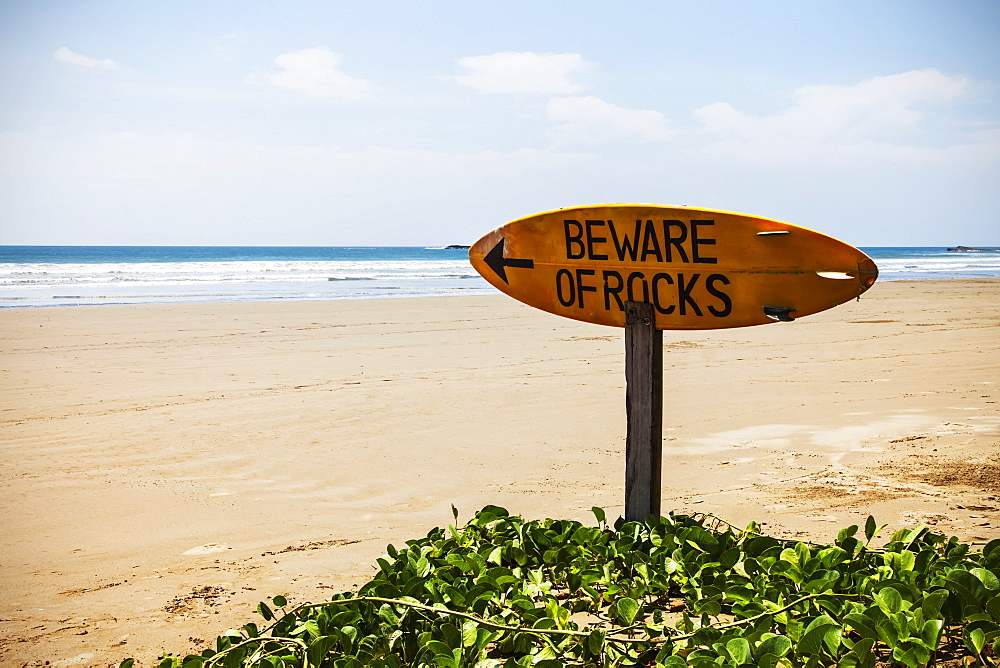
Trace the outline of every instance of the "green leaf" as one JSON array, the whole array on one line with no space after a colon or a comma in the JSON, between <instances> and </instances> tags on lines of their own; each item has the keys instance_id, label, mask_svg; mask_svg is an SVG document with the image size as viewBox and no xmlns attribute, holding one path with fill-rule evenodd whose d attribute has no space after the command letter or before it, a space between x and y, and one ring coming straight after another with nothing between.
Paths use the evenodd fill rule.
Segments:
<instances>
[{"instance_id":1,"label":"green leaf","mask_svg":"<svg viewBox=\"0 0 1000 668\"><path fill-rule=\"evenodd\" d=\"M987 544L983 549L982 553L984 558L991 559L996 556L1000 556L1000 539L994 539Z\"/></svg>"},{"instance_id":2,"label":"green leaf","mask_svg":"<svg viewBox=\"0 0 1000 668\"><path fill-rule=\"evenodd\" d=\"M478 633L479 629L477 623L470 621L465 621L462 626L462 643L463 647L474 647L478 640Z\"/></svg>"},{"instance_id":3,"label":"green leaf","mask_svg":"<svg viewBox=\"0 0 1000 668\"><path fill-rule=\"evenodd\" d=\"M916 556L914 552L908 550L902 551L904 552L892 554L893 567L898 571L909 571L913 570L916 560Z\"/></svg>"},{"instance_id":4,"label":"green leaf","mask_svg":"<svg viewBox=\"0 0 1000 668\"><path fill-rule=\"evenodd\" d=\"M343 637L347 639L352 647L357 641L359 633L357 628L353 626L348 625L341 628L340 630Z\"/></svg>"},{"instance_id":5,"label":"green leaf","mask_svg":"<svg viewBox=\"0 0 1000 668\"><path fill-rule=\"evenodd\" d=\"M624 626L629 626L634 622L639 610L639 605L637 601L628 597L622 597L617 600L614 605L615 609L615 615Z\"/></svg>"},{"instance_id":6,"label":"green leaf","mask_svg":"<svg viewBox=\"0 0 1000 668\"><path fill-rule=\"evenodd\" d=\"M731 658L738 666L749 662L751 656L751 652L749 643L745 638L739 637L728 641L726 644L726 648Z\"/></svg>"},{"instance_id":7,"label":"green leaf","mask_svg":"<svg viewBox=\"0 0 1000 668\"><path fill-rule=\"evenodd\" d=\"M749 587L739 586L735 586L725 590L725 597L727 601L749 602L754 600L758 594L754 590Z\"/></svg>"},{"instance_id":8,"label":"green leaf","mask_svg":"<svg viewBox=\"0 0 1000 668\"><path fill-rule=\"evenodd\" d=\"M307 654L308 654L309 661L312 665L319 666L323 659L327 654L331 647L335 646L337 641L337 637L326 636L313 640L309 645Z\"/></svg>"},{"instance_id":9,"label":"green leaf","mask_svg":"<svg viewBox=\"0 0 1000 668\"><path fill-rule=\"evenodd\" d=\"M595 506L591 509L596 519L599 524L606 524L606 514L603 508Z\"/></svg>"},{"instance_id":10,"label":"green leaf","mask_svg":"<svg viewBox=\"0 0 1000 668\"><path fill-rule=\"evenodd\" d=\"M860 656L855 651L851 651L838 659L837 668L860 668L864 665Z\"/></svg>"},{"instance_id":11,"label":"green leaf","mask_svg":"<svg viewBox=\"0 0 1000 668\"><path fill-rule=\"evenodd\" d=\"M126 658L119 664L119 668L131 668L135 662L135 658Z\"/></svg>"},{"instance_id":12,"label":"green leaf","mask_svg":"<svg viewBox=\"0 0 1000 668\"><path fill-rule=\"evenodd\" d=\"M800 560L798 552L794 549L790 548L784 548L780 554L781 561L786 562L797 568L800 564Z\"/></svg>"},{"instance_id":13,"label":"green leaf","mask_svg":"<svg viewBox=\"0 0 1000 668\"><path fill-rule=\"evenodd\" d=\"M443 622L439 627L444 637L444 643L453 650L462 647L462 632L453 618L448 618L448 622Z\"/></svg>"},{"instance_id":14,"label":"green leaf","mask_svg":"<svg viewBox=\"0 0 1000 668\"><path fill-rule=\"evenodd\" d=\"M891 587L885 587L872 595L882 611L888 614L899 612L902 608L902 598L898 591Z\"/></svg>"},{"instance_id":15,"label":"green leaf","mask_svg":"<svg viewBox=\"0 0 1000 668\"><path fill-rule=\"evenodd\" d=\"M714 599L705 598L698 600L695 604L695 611L701 614L712 616L718 616L722 611L722 607L719 601Z\"/></svg>"},{"instance_id":16,"label":"green leaf","mask_svg":"<svg viewBox=\"0 0 1000 668\"><path fill-rule=\"evenodd\" d=\"M782 635L773 635L762 641L756 648L755 655L759 659L766 654L770 654L776 657L783 657L792 647L792 643L790 639Z\"/></svg>"},{"instance_id":17,"label":"green leaf","mask_svg":"<svg viewBox=\"0 0 1000 668\"><path fill-rule=\"evenodd\" d=\"M385 602L379 609L379 617L391 626L399 626L400 618L391 605Z\"/></svg>"},{"instance_id":18,"label":"green leaf","mask_svg":"<svg viewBox=\"0 0 1000 668\"><path fill-rule=\"evenodd\" d=\"M878 637L876 622L864 614L858 613L850 613L844 617L845 623L860 634L864 638L877 639Z\"/></svg>"},{"instance_id":19,"label":"green leaf","mask_svg":"<svg viewBox=\"0 0 1000 668\"><path fill-rule=\"evenodd\" d=\"M863 638L854 643L852 648L852 652L862 663L862 665L868 665L866 660L870 657L873 657L873 649L877 641L875 637L870 638Z\"/></svg>"},{"instance_id":20,"label":"green leaf","mask_svg":"<svg viewBox=\"0 0 1000 668\"><path fill-rule=\"evenodd\" d=\"M828 627L822 638L830 655L835 657L839 655L839 651L842 640L843 628L839 625L835 625L831 627Z\"/></svg>"},{"instance_id":21,"label":"green leaf","mask_svg":"<svg viewBox=\"0 0 1000 668\"><path fill-rule=\"evenodd\" d=\"M886 620L877 624L876 629L880 640L890 647L895 647L899 640L899 632L895 625L890 621Z\"/></svg>"},{"instance_id":22,"label":"green leaf","mask_svg":"<svg viewBox=\"0 0 1000 668\"><path fill-rule=\"evenodd\" d=\"M739 562L741 555L741 550L732 547L731 549L727 550L720 556L719 560L721 568L725 571L729 571L731 569Z\"/></svg>"},{"instance_id":23,"label":"green leaf","mask_svg":"<svg viewBox=\"0 0 1000 668\"><path fill-rule=\"evenodd\" d=\"M602 652L605 640L605 631L596 627L586 638L586 645L587 649L591 655L599 656Z\"/></svg>"},{"instance_id":24,"label":"green leaf","mask_svg":"<svg viewBox=\"0 0 1000 668\"><path fill-rule=\"evenodd\" d=\"M873 516L869 515L867 518L865 528L865 534L866 538L869 542L873 539L877 532L877 525L876 521Z\"/></svg>"},{"instance_id":25,"label":"green leaf","mask_svg":"<svg viewBox=\"0 0 1000 668\"><path fill-rule=\"evenodd\" d=\"M808 656L819 654L823 652L825 644L829 649L829 645L838 646L840 641L840 626L834 623L825 623L818 625L810 625L810 627L803 635L798 645L798 652L803 655ZM829 653L835 656L836 648Z\"/></svg>"},{"instance_id":26,"label":"green leaf","mask_svg":"<svg viewBox=\"0 0 1000 668\"><path fill-rule=\"evenodd\" d=\"M808 632L818 627L836 624L836 621L826 614L823 614L811 620L803 631Z\"/></svg>"},{"instance_id":27,"label":"green leaf","mask_svg":"<svg viewBox=\"0 0 1000 668\"><path fill-rule=\"evenodd\" d=\"M1000 623L1000 595L996 595L989 600L985 606L993 621Z\"/></svg>"},{"instance_id":28,"label":"green leaf","mask_svg":"<svg viewBox=\"0 0 1000 668\"><path fill-rule=\"evenodd\" d=\"M287 600L284 596L278 595L273 598L272 602L275 607L282 608L287 606Z\"/></svg>"},{"instance_id":29,"label":"green leaf","mask_svg":"<svg viewBox=\"0 0 1000 668\"><path fill-rule=\"evenodd\" d=\"M974 568L969 571L982 582L985 588L992 590L1000 589L1000 580L995 574L988 570L983 568Z\"/></svg>"},{"instance_id":30,"label":"green leaf","mask_svg":"<svg viewBox=\"0 0 1000 668\"><path fill-rule=\"evenodd\" d=\"M839 547L830 547L820 551L818 557L825 568L830 569L834 568L850 557L847 551Z\"/></svg>"},{"instance_id":31,"label":"green leaf","mask_svg":"<svg viewBox=\"0 0 1000 668\"><path fill-rule=\"evenodd\" d=\"M838 533L836 541L838 544L843 543L846 539L851 538L856 535L856 534L859 529L858 525L852 525L848 527L840 530Z\"/></svg>"},{"instance_id":32,"label":"green leaf","mask_svg":"<svg viewBox=\"0 0 1000 668\"><path fill-rule=\"evenodd\" d=\"M985 600L986 589L982 582L970 572L966 570L956 568L947 573L945 586L960 597L964 606L980 606Z\"/></svg>"},{"instance_id":33,"label":"green leaf","mask_svg":"<svg viewBox=\"0 0 1000 668\"><path fill-rule=\"evenodd\" d=\"M694 547L700 549L709 554L713 554L718 549L719 543L718 539L711 533L700 527L694 527L687 533L686 541Z\"/></svg>"},{"instance_id":34,"label":"green leaf","mask_svg":"<svg viewBox=\"0 0 1000 668\"><path fill-rule=\"evenodd\" d=\"M974 654L979 655L982 651L986 641L986 637L984 631L979 627L966 631L964 635L965 644Z\"/></svg>"},{"instance_id":35,"label":"green leaf","mask_svg":"<svg viewBox=\"0 0 1000 668\"><path fill-rule=\"evenodd\" d=\"M925 620L936 619L941 616L941 608L949 594L947 590L939 589L925 595L921 603L921 607Z\"/></svg>"},{"instance_id":36,"label":"green leaf","mask_svg":"<svg viewBox=\"0 0 1000 668\"><path fill-rule=\"evenodd\" d=\"M499 565L502 563L503 553L503 549L500 545L491 550L489 554L486 559L487 562L495 565Z\"/></svg>"},{"instance_id":37,"label":"green leaf","mask_svg":"<svg viewBox=\"0 0 1000 668\"><path fill-rule=\"evenodd\" d=\"M904 641L899 645L893 648L892 655L895 660L902 663L911 668L920 668L927 665L930 658L930 653L927 649L916 643Z\"/></svg>"},{"instance_id":38,"label":"green leaf","mask_svg":"<svg viewBox=\"0 0 1000 668\"><path fill-rule=\"evenodd\" d=\"M443 642L436 640L431 640L424 646L436 656L434 657L444 656L450 659L452 658L452 648Z\"/></svg>"},{"instance_id":39,"label":"green leaf","mask_svg":"<svg viewBox=\"0 0 1000 668\"><path fill-rule=\"evenodd\" d=\"M460 569L464 573L468 573L472 571L471 565L466 557L460 554L454 553L448 553L445 558L445 562Z\"/></svg>"},{"instance_id":40,"label":"green leaf","mask_svg":"<svg viewBox=\"0 0 1000 668\"><path fill-rule=\"evenodd\" d=\"M940 640L941 633L944 627L944 620L936 619L929 619L923 625L920 635L921 640L932 650L936 650Z\"/></svg>"},{"instance_id":41,"label":"green leaf","mask_svg":"<svg viewBox=\"0 0 1000 668\"><path fill-rule=\"evenodd\" d=\"M258 603L257 611L266 621L270 621L274 617L273 613L270 608L264 601Z\"/></svg>"}]
</instances>

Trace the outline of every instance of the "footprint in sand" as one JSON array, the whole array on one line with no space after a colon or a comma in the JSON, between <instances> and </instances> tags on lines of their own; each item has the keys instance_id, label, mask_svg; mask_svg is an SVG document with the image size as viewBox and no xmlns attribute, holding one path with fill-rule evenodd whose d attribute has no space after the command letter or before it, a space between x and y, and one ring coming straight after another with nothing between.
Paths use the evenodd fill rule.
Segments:
<instances>
[{"instance_id":1,"label":"footprint in sand","mask_svg":"<svg viewBox=\"0 0 1000 668\"><path fill-rule=\"evenodd\" d=\"M211 543L192 548L182 553L184 555L203 555L226 551L233 548L223 544Z\"/></svg>"},{"instance_id":2,"label":"footprint in sand","mask_svg":"<svg viewBox=\"0 0 1000 668\"><path fill-rule=\"evenodd\" d=\"M53 666L73 666L85 664L89 664L89 660L94 657L94 653L84 653L75 657L56 661L51 664Z\"/></svg>"}]
</instances>

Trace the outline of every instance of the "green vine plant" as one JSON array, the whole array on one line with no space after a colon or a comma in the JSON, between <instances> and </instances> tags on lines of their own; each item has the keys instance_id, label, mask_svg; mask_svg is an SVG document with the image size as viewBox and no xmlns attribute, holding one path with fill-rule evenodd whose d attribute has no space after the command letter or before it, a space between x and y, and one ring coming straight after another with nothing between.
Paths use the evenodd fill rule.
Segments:
<instances>
[{"instance_id":1,"label":"green vine plant","mask_svg":"<svg viewBox=\"0 0 1000 668\"><path fill-rule=\"evenodd\" d=\"M161 657L160 668L268 667L397 668L407 666L526 668L652 666L667 668L686 666L779 667L996 666L1000 647L1000 539L978 550L925 528L900 530L879 550L869 545L881 530L870 516L860 537L858 525L842 529L832 545L769 538L754 523L742 530L712 515L670 515L608 525L603 509L593 508L598 526L553 519L527 521L497 506L486 506L462 526L453 525L435 529L378 559L379 573L356 591L334 595L331 600L291 607L281 595L256 607L265 624L250 623L219 635L214 647L195 655Z\"/></svg>"}]
</instances>

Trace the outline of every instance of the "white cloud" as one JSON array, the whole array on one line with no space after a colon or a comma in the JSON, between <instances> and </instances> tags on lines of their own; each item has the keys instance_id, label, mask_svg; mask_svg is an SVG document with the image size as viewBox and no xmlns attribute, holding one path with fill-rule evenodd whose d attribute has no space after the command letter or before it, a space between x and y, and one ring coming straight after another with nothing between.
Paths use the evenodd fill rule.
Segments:
<instances>
[{"instance_id":1,"label":"white cloud","mask_svg":"<svg viewBox=\"0 0 1000 668\"><path fill-rule=\"evenodd\" d=\"M324 46L281 54L273 61L280 71L264 76L264 81L272 85L302 93L310 97L341 102L355 102L371 97L373 87L365 80L348 75L339 69L340 57Z\"/></svg>"},{"instance_id":2,"label":"white cloud","mask_svg":"<svg viewBox=\"0 0 1000 668\"><path fill-rule=\"evenodd\" d=\"M82 55L71 50L67 47L63 46L58 49L53 53L53 57L56 61L80 67L98 69L109 70L118 69L119 65L114 60L108 59L98 59Z\"/></svg>"},{"instance_id":3,"label":"white cloud","mask_svg":"<svg viewBox=\"0 0 1000 668\"><path fill-rule=\"evenodd\" d=\"M217 56L224 61L231 62L235 60L236 45L242 45L246 31L244 28L238 28L219 37L217 42L214 46L214 50Z\"/></svg>"},{"instance_id":4,"label":"white cloud","mask_svg":"<svg viewBox=\"0 0 1000 668\"><path fill-rule=\"evenodd\" d=\"M593 96L580 97L557 97L549 101L546 111L548 119L560 124L551 134L558 143L598 143L622 140L667 141L675 135L663 114L653 110L631 109L620 107Z\"/></svg>"},{"instance_id":5,"label":"white cloud","mask_svg":"<svg viewBox=\"0 0 1000 668\"><path fill-rule=\"evenodd\" d=\"M502 151L488 149L465 151L403 149L372 145L352 151L333 146L282 145L209 139L189 134L150 135L128 132L106 132L70 139L35 133L0 133L0 196L7 206L0 208L1 243L39 243L42 238L64 239L68 243L127 243L323 245L466 243L506 221L549 206L576 167L592 160L587 155L527 148ZM45 229L22 221L45 218ZM574 201L557 195L555 201Z\"/></svg>"},{"instance_id":6,"label":"white cloud","mask_svg":"<svg viewBox=\"0 0 1000 668\"><path fill-rule=\"evenodd\" d=\"M485 94L521 94L564 95L582 91L586 87L578 80L593 69L593 64L583 60L581 54L569 53L562 54L522 52L502 52L489 55L467 57L459 60L458 64L470 72L465 75L454 77L457 82Z\"/></svg>"},{"instance_id":7,"label":"white cloud","mask_svg":"<svg viewBox=\"0 0 1000 668\"><path fill-rule=\"evenodd\" d=\"M935 146L955 142L952 132L936 126L935 110L960 100L969 91L970 85L964 78L947 76L934 68L869 79L850 86L817 85L803 87L791 93L792 104L780 112L766 116L756 116L742 112L726 101L695 109L693 116L701 125L713 150L749 158L753 155L765 160L771 157L852 160L864 157L886 158L897 161L906 161L938 153Z\"/></svg>"}]
</instances>

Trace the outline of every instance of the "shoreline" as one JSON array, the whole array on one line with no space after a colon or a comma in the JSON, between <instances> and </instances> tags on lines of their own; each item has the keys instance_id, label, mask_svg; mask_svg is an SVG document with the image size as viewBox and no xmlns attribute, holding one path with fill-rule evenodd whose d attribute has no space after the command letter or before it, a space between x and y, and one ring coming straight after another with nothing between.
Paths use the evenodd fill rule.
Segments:
<instances>
[{"instance_id":1,"label":"shoreline","mask_svg":"<svg viewBox=\"0 0 1000 668\"><path fill-rule=\"evenodd\" d=\"M177 297L178 301L171 301L171 297L163 297L164 301L147 301L92 303L72 303L76 299L101 299L105 297L68 296L59 296L43 298L50 300L67 300L55 303L18 305L14 304L4 305L2 301L15 301L44 300L28 297L0 298L0 312L12 309L42 309L68 307L162 306L173 305L249 304L274 303L323 302L337 303L347 301L379 301L387 299L415 299L487 297L499 294L497 290L484 282L485 286L481 288L466 288L471 292L458 294L390 294L372 295L368 294L354 295L307 297L207 299L184 299ZM951 282L987 282L1000 281L1000 276L949 277L943 278L891 278L880 275L878 284L896 283ZM114 297L118 299L145 299L136 295L135 297Z\"/></svg>"},{"instance_id":2,"label":"shoreline","mask_svg":"<svg viewBox=\"0 0 1000 668\"><path fill-rule=\"evenodd\" d=\"M128 306L193 305L228 304L288 303L309 302L377 301L387 299L421 299L463 297L482 297L495 295L497 291L487 284L480 293L444 294L397 294L345 296L332 297L328 296L318 297L255 298L209 299L192 299L172 301L167 296L165 301L147 301L92 303L72 303L73 299L98 299L103 297L58 296L45 299L67 301L48 304L16 305L4 305L1 301L24 301L36 299L30 297L0 298L0 310L24 308L28 309L41 308ZM125 300L131 297L120 297ZM468 290L478 290L476 287Z\"/></svg>"},{"instance_id":3,"label":"shoreline","mask_svg":"<svg viewBox=\"0 0 1000 668\"><path fill-rule=\"evenodd\" d=\"M489 503L529 517L562 517L592 524L591 505L621 515L624 460L624 384L622 331L548 315L501 295L153 304L104 305L100 308L1 308L4 487L0 516L9 536L0 565L3 664L108 665L131 655L150 666L159 652L186 653L203 647L225 629L256 620L255 603L278 593L299 604L367 581L385 548L452 522L451 503L464 519ZM771 535L830 541L839 529L874 515L891 530L923 524L977 544L997 536L1000 523L1000 382L1000 278L880 281L858 301L798 321L751 328L664 333L664 512L711 512L739 526L758 520Z\"/></svg>"}]
</instances>

